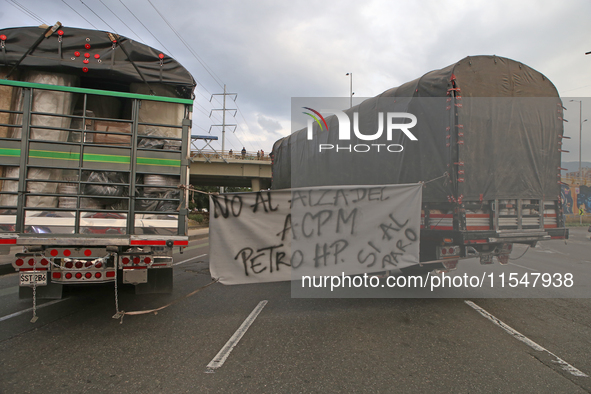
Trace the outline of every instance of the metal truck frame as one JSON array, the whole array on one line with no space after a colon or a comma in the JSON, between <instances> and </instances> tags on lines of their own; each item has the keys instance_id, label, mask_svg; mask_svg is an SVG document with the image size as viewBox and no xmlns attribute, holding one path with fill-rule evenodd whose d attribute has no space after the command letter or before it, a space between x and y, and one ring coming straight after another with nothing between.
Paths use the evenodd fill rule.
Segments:
<instances>
[{"instance_id":1,"label":"metal truck frame","mask_svg":"<svg viewBox=\"0 0 591 394\"><path fill-rule=\"evenodd\" d=\"M188 244L187 225L187 209L190 135L192 100L5 80L0 80L0 84L21 89L22 107L18 111L4 109L0 111L22 121L0 125L21 130L19 138L0 137L0 157L3 168L19 167L18 177L1 176L2 183L18 181L18 190L13 192L1 191L2 196L17 196L17 205L0 207L0 249L23 245L23 252L16 254L13 266L20 274L21 297L30 296L34 287L39 298L60 298L63 285L114 282L121 270L123 283L136 284L136 293L155 292L170 292L172 288L172 248L184 249ZM33 97L40 91L56 91L76 94L84 103L81 115L68 115L32 111ZM141 105L146 102L172 103L183 107L184 116L180 124L160 124L140 122L138 116ZM88 116L87 103L90 95L116 97L131 105L130 119L113 119ZM55 129L55 132L64 131L77 136L66 141L31 139L31 130L41 127L34 123L40 117L61 117L77 121L81 128ZM35 168L54 170L69 175L68 179L42 179L46 183L69 184L72 194L31 192L30 184L41 181L28 175ZM138 134L138 128L157 127L176 131L178 138L165 137L167 141L175 141L181 150L155 149L137 144L144 139L157 141L165 138ZM122 175L117 183L109 185L124 191L120 196L90 195L88 186L104 186L87 177L92 172ZM146 175L175 176L180 180L177 185L148 185L140 181ZM35 206L29 202L36 197L71 200L68 208ZM114 200L120 209L102 209L85 203L88 199ZM178 198L145 198L143 190L148 188L171 193ZM169 209L156 211L139 208L140 203L164 203L168 203ZM96 126L111 125L115 131ZM170 209L171 202L177 209Z\"/></svg>"}]
</instances>

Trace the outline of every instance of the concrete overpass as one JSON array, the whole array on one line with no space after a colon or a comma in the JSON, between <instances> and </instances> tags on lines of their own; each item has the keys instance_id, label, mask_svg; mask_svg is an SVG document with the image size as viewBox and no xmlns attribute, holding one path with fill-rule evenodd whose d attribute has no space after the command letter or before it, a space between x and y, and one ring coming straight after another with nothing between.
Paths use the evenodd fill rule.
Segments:
<instances>
[{"instance_id":1,"label":"concrete overpass","mask_svg":"<svg viewBox=\"0 0 591 394\"><path fill-rule=\"evenodd\" d=\"M271 184L272 173L271 166L271 160L268 156L262 157L255 154L249 153L243 156L240 153L231 155L227 153L222 156L221 153L200 151L202 152L192 152L190 168L190 184L197 186L222 186L245 187L252 187L253 191L269 188Z\"/></svg>"}]
</instances>

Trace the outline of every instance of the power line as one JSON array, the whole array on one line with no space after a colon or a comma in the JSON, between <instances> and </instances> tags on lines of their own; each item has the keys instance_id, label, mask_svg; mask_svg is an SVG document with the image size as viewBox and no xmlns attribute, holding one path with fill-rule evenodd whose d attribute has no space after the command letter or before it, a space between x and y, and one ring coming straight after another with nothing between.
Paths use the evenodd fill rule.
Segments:
<instances>
[{"instance_id":1,"label":"power line","mask_svg":"<svg viewBox=\"0 0 591 394\"><path fill-rule=\"evenodd\" d=\"M253 151L257 150L249 139L247 139L248 144ZM240 139L236 134L235 132L234 135L238 141L239 142L243 145L241 146L245 146ZM238 128L244 133L244 130L242 130L242 125L240 124L238 124ZM247 127L249 126L247 125L246 125ZM246 124L246 119L245 122Z\"/></svg>"},{"instance_id":2,"label":"power line","mask_svg":"<svg viewBox=\"0 0 591 394\"><path fill-rule=\"evenodd\" d=\"M198 125L193 125L193 128L195 128L195 127L200 129L204 131L205 132L207 132L207 130L202 127Z\"/></svg>"},{"instance_id":3,"label":"power line","mask_svg":"<svg viewBox=\"0 0 591 394\"><path fill-rule=\"evenodd\" d=\"M206 116L208 115L204 107L199 105L200 104L193 102L196 104L200 106L202 108L194 107L194 109L199 111L200 112L204 115Z\"/></svg>"},{"instance_id":4,"label":"power line","mask_svg":"<svg viewBox=\"0 0 591 394\"><path fill-rule=\"evenodd\" d=\"M242 147L245 147L245 144L240 140L236 134L237 133L233 133L231 134L235 137ZM256 150L253 146L251 142L248 140L247 140L250 147L251 149L252 147L252 151L254 151Z\"/></svg>"},{"instance_id":5,"label":"power line","mask_svg":"<svg viewBox=\"0 0 591 394\"><path fill-rule=\"evenodd\" d=\"M213 70L210 71L209 67L202 61L196 53L172 25L164 16L155 6L150 0L147 0L150 4L175 34L185 46L189 51L198 61L204 68L208 73L220 87L223 87L223 83L221 82L220 78L215 76Z\"/></svg>"},{"instance_id":6,"label":"power line","mask_svg":"<svg viewBox=\"0 0 591 394\"><path fill-rule=\"evenodd\" d=\"M18 10L20 11L29 17L30 17L34 19L36 19L33 16L27 13L23 10L19 8L14 4L10 2L7 0L5 0L6 2L14 7Z\"/></svg>"},{"instance_id":7,"label":"power line","mask_svg":"<svg viewBox=\"0 0 591 394\"><path fill-rule=\"evenodd\" d=\"M141 38L142 37L138 34L125 22L114 12L102 1L104 0L98 0L123 24L136 36L141 40L139 41L146 42Z\"/></svg>"},{"instance_id":8,"label":"power line","mask_svg":"<svg viewBox=\"0 0 591 394\"><path fill-rule=\"evenodd\" d=\"M205 62L200 59L196 53L190 46L182 37L174 27L155 6L150 0L148 0L152 6L159 15L184 45L203 67L220 87L222 86L219 77L216 79L215 73L209 71L209 68ZM196 79L196 82L211 96L213 96L211 92L207 89L203 83ZM197 91L203 98L208 99L198 89ZM214 96L215 100L220 104L222 104L217 97Z\"/></svg>"},{"instance_id":9,"label":"power line","mask_svg":"<svg viewBox=\"0 0 591 394\"><path fill-rule=\"evenodd\" d=\"M571 91L580 89L591 86L591 85L587 85L583 86L576 88L562 91L562 93L568 92Z\"/></svg>"},{"instance_id":10,"label":"power line","mask_svg":"<svg viewBox=\"0 0 591 394\"><path fill-rule=\"evenodd\" d=\"M61 1L68 6L71 9L88 23L96 30L99 30L96 26L92 24L92 23L76 10L71 6L64 0Z\"/></svg>"},{"instance_id":11,"label":"power line","mask_svg":"<svg viewBox=\"0 0 591 394\"><path fill-rule=\"evenodd\" d=\"M15 0L11 0L20 7L24 9L25 11L29 13L34 17L39 20L43 23L45 23L42 18L41 18L30 10Z\"/></svg>"},{"instance_id":12,"label":"power line","mask_svg":"<svg viewBox=\"0 0 591 394\"><path fill-rule=\"evenodd\" d=\"M7 0L5 1L7 2L20 11L31 17L35 19L39 22L43 24L44 23L46 23L36 15L26 8L14 0L12 0L12 3Z\"/></svg>"},{"instance_id":13,"label":"power line","mask_svg":"<svg viewBox=\"0 0 591 394\"><path fill-rule=\"evenodd\" d=\"M237 103L236 107L237 105L238 112L242 118L247 128L249 133L252 133L248 124L245 117Z\"/></svg>"},{"instance_id":14,"label":"power line","mask_svg":"<svg viewBox=\"0 0 591 394\"><path fill-rule=\"evenodd\" d=\"M205 70L217 84L221 87L224 85L221 79L197 54L194 49L190 46L174 27L150 0L147 0L162 19L169 27L177 37L195 58L203 67ZM215 99L219 104L219 99L210 93L203 83L197 81L202 88L209 94L215 97ZM245 123L248 129L248 124L245 118L237 104L238 111L239 111ZM234 136L242 146L244 146L238 137L234 132L233 134ZM202 97L206 98L198 89L197 91ZM250 146L254 150L253 145L247 140Z\"/></svg>"},{"instance_id":15,"label":"power line","mask_svg":"<svg viewBox=\"0 0 591 394\"><path fill-rule=\"evenodd\" d=\"M189 51L197 60L201 64L205 70L220 87L222 87L223 83L220 78L197 54L194 50L184 39L178 32L174 27L166 18L156 7L151 0L147 0L150 4L179 39ZM247 128L250 130L247 123L245 118L237 103L236 104L237 108L241 115ZM201 82L200 84L204 90L211 95L211 94L205 87ZM215 100L219 103L217 96ZM235 137L241 142L237 136ZM250 144L251 148L255 148Z\"/></svg>"},{"instance_id":16,"label":"power line","mask_svg":"<svg viewBox=\"0 0 591 394\"><path fill-rule=\"evenodd\" d=\"M113 27L112 27L102 18L93 10L85 3L81 0L79 1L85 6L96 16L104 23L114 32L117 33Z\"/></svg>"},{"instance_id":17,"label":"power line","mask_svg":"<svg viewBox=\"0 0 591 394\"><path fill-rule=\"evenodd\" d=\"M172 56L172 52L161 42L158 39L141 21L123 2L122 0L119 0L122 5L133 15L136 20L138 20L138 21L162 47Z\"/></svg>"}]
</instances>

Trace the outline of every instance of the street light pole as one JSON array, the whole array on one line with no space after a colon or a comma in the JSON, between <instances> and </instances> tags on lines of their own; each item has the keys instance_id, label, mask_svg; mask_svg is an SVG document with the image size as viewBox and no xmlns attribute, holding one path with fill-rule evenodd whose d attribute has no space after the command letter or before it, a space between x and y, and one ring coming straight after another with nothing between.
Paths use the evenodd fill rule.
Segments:
<instances>
[{"instance_id":1,"label":"street light pole","mask_svg":"<svg viewBox=\"0 0 591 394\"><path fill-rule=\"evenodd\" d=\"M569 100L572 102L579 102L580 106L579 138L579 168L578 172L579 184L579 188L583 182L582 169L582 153L581 155L582 149L582 124L587 121L587 119L583 120L582 117L582 101L580 100ZM580 214L580 224L582 224L582 217Z\"/></svg>"},{"instance_id":2,"label":"street light pole","mask_svg":"<svg viewBox=\"0 0 591 394\"><path fill-rule=\"evenodd\" d=\"M583 122L582 117L582 101L580 101L580 125L579 152L579 174L581 184L582 182L582 177L583 179L582 170L582 126Z\"/></svg>"},{"instance_id":3,"label":"street light pole","mask_svg":"<svg viewBox=\"0 0 591 394\"><path fill-rule=\"evenodd\" d=\"M581 182L582 178L581 155L582 149L581 151L582 143L582 122L583 124L582 117L582 101L580 100L576 100L572 99L574 100L570 100L570 102L579 102L580 106L580 119L579 125L580 125L579 152L579 171L578 169L579 185Z\"/></svg>"},{"instance_id":4,"label":"street light pole","mask_svg":"<svg viewBox=\"0 0 591 394\"><path fill-rule=\"evenodd\" d=\"M346 73L347 76L350 76L350 109L352 106L352 98L353 94L352 87L352 73Z\"/></svg>"}]
</instances>

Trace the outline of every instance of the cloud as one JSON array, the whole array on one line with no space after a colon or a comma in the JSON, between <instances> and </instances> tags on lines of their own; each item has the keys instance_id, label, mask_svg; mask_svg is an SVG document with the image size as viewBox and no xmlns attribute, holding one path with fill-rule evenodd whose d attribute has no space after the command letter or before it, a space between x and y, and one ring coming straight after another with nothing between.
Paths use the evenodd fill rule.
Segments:
<instances>
[{"instance_id":1,"label":"cloud","mask_svg":"<svg viewBox=\"0 0 591 394\"><path fill-rule=\"evenodd\" d=\"M247 149L270 149L274 140L289 130L292 97L348 97L350 80L345 74L352 71L354 97L370 97L419 77L432 70L443 68L467 56L495 54L522 62L547 76L563 95L591 96L591 55L585 57L584 52L591 51L591 42L585 40L591 32L591 24L586 22L591 12L591 3L584 0L561 2L546 0L473 0L424 0L413 2L399 0L331 1L296 0L288 2L277 2L266 0L207 2L188 0L151 0L200 58L195 58L146 0L125 0L125 4L151 31L146 30L118 0L103 0L103 4L85 2L121 34L133 36L132 28L146 44L159 48L163 47L150 32L190 71L198 82L194 116L194 134L208 133L211 124L220 124L219 112L209 117L212 108L221 108L221 103L215 99L210 103L211 94L222 92L225 83L229 92L239 93L237 101L228 103L228 107L241 109L236 119L228 119L228 123L237 123L239 127L235 134L227 132L228 142L237 145L247 142ZM60 19L66 26L91 27L60 0L21 0L22 4L44 18L48 24ZM3 7L0 22L1 27L39 24L14 7ZM70 4L100 29L109 29L84 6L70 0ZM587 140L583 135L583 156L591 154L591 137ZM584 104L583 118L591 118L591 105ZM111 12L115 12L126 24L121 23ZM215 127L211 134L220 135Z\"/></svg>"},{"instance_id":2,"label":"cloud","mask_svg":"<svg viewBox=\"0 0 591 394\"><path fill-rule=\"evenodd\" d=\"M268 118L261 114L259 114L258 117L258 123L261 127L264 130L269 133L279 135L278 131L283 129L281 125L278 121Z\"/></svg>"}]
</instances>

